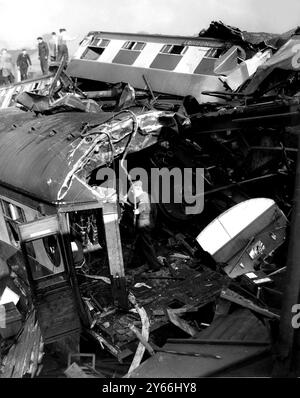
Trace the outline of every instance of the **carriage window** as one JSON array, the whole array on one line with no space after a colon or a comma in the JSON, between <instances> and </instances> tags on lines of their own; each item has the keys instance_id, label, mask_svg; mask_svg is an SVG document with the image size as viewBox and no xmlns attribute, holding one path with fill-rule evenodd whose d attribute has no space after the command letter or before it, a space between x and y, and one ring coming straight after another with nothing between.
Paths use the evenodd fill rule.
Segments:
<instances>
[{"instance_id":1,"label":"carriage window","mask_svg":"<svg viewBox=\"0 0 300 398\"><path fill-rule=\"evenodd\" d=\"M219 58L223 51L223 49L219 48L212 48L210 49L206 52L205 57L214 58Z\"/></svg>"},{"instance_id":2,"label":"carriage window","mask_svg":"<svg viewBox=\"0 0 300 398\"><path fill-rule=\"evenodd\" d=\"M94 38L91 44L90 45L90 46L103 47L107 47L110 42L111 41L107 39L95 38Z\"/></svg>"},{"instance_id":3,"label":"carriage window","mask_svg":"<svg viewBox=\"0 0 300 398\"><path fill-rule=\"evenodd\" d=\"M127 41L123 46L122 48L128 50L140 51L145 47L145 43L141 42L129 41Z\"/></svg>"},{"instance_id":4,"label":"carriage window","mask_svg":"<svg viewBox=\"0 0 300 398\"><path fill-rule=\"evenodd\" d=\"M50 260L55 267L59 267L61 264L61 257L60 253L59 244L56 236L51 236L43 238L43 240L44 246L47 254Z\"/></svg>"},{"instance_id":5,"label":"carriage window","mask_svg":"<svg viewBox=\"0 0 300 398\"><path fill-rule=\"evenodd\" d=\"M1 200L1 204L5 221L10 240L13 245L18 248L20 247L20 242L18 234L18 230L17 226L19 223L23 223L25 221L25 217L23 209L15 205L4 200Z\"/></svg>"},{"instance_id":6,"label":"carriage window","mask_svg":"<svg viewBox=\"0 0 300 398\"><path fill-rule=\"evenodd\" d=\"M178 45L164 45L160 52L166 54L181 55L185 52L187 48L186 46Z\"/></svg>"},{"instance_id":7,"label":"carriage window","mask_svg":"<svg viewBox=\"0 0 300 398\"><path fill-rule=\"evenodd\" d=\"M31 273L34 280L38 280L50 276L57 276L57 282L61 281L60 275L64 272L64 269L60 247L57 237L58 236L52 235L47 237L41 238L34 241L24 243L28 254L32 243L34 243L35 247L39 249L39 257L38 261L30 256L27 257L29 262ZM44 254L42 249L44 246Z\"/></svg>"},{"instance_id":8,"label":"carriage window","mask_svg":"<svg viewBox=\"0 0 300 398\"><path fill-rule=\"evenodd\" d=\"M88 46L81 57L81 59L92 60L97 60L100 56L103 53L110 42L111 41L107 39L103 39L95 38L90 46Z\"/></svg>"}]
</instances>

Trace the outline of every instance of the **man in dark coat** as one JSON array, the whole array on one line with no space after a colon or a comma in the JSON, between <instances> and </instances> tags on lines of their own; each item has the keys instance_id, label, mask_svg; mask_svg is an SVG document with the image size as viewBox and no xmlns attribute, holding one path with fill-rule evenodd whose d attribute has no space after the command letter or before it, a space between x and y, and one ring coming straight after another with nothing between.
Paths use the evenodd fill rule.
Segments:
<instances>
[{"instance_id":1,"label":"man in dark coat","mask_svg":"<svg viewBox=\"0 0 300 398\"><path fill-rule=\"evenodd\" d=\"M37 38L38 42L38 53L40 61L41 68L43 75L46 75L48 72L48 67L49 49L47 43L44 41L42 37L39 37Z\"/></svg>"},{"instance_id":2,"label":"man in dark coat","mask_svg":"<svg viewBox=\"0 0 300 398\"><path fill-rule=\"evenodd\" d=\"M19 54L17 60L17 66L20 71L21 81L29 79L27 74L29 66L31 66L32 65L30 57L27 53L26 49L24 49L23 48L22 53Z\"/></svg>"}]
</instances>

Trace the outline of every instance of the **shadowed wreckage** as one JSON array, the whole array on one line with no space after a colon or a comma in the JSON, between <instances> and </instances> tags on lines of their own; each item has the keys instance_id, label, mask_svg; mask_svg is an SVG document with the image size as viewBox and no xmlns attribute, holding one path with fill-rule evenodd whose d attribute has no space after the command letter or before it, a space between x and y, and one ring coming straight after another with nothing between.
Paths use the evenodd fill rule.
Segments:
<instances>
[{"instance_id":1,"label":"shadowed wreckage","mask_svg":"<svg viewBox=\"0 0 300 398\"><path fill-rule=\"evenodd\" d=\"M207 30L194 37L159 36L101 32L89 32L68 66L54 64L49 76L0 89L0 291L1 377L150 377L252 376L299 375L299 338L291 309L299 300L299 281L297 238L299 225L299 166L297 160L299 123L299 54L293 50L300 42L297 29L286 36L250 34L214 21ZM167 203L159 202L154 244L162 266L159 271L150 272L133 253L135 245L134 218L121 204L123 192L103 179L103 170L109 168L118 174L125 173L125 193L132 184L129 170L139 167L148 170L193 169L192 197L202 196L205 208L198 214L188 214L189 203L172 199ZM204 196L195 191L196 168L203 169ZM78 267L79 236L85 268ZM170 190L179 193L180 189L171 178ZM138 264L130 268L133 257Z\"/></svg>"}]
</instances>

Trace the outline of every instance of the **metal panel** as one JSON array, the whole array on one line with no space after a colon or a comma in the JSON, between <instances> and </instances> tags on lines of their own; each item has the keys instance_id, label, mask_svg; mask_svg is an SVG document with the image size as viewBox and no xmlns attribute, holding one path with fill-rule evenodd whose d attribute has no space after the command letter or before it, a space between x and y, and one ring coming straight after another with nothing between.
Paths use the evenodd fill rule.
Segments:
<instances>
[{"instance_id":1,"label":"metal panel","mask_svg":"<svg viewBox=\"0 0 300 398\"><path fill-rule=\"evenodd\" d=\"M175 69L178 64L183 57L183 56L168 54L158 54L150 66L150 68L154 68L158 69L169 70L171 71Z\"/></svg>"},{"instance_id":2,"label":"metal panel","mask_svg":"<svg viewBox=\"0 0 300 398\"><path fill-rule=\"evenodd\" d=\"M181 36L162 35L146 34L125 33L117 32L110 32L92 31L87 34L90 35L94 35L100 38L102 37L108 39L116 39L136 41L140 41L156 43L176 44L183 45L195 45L197 46L217 48L223 47L227 40L205 37Z\"/></svg>"},{"instance_id":3,"label":"metal panel","mask_svg":"<svg viewBox=\"0 0 300 398\"><path fill-rule=\"evenodd\" d=\"M179 96L192 95L199 101L208 102L224 102L214 97L206 96L201 94L202 91L224 91L223 84L216 75L210 74L205 75L182 73L145 67L140 67L109 63L90 61L74 60L69 63L67 71L73 77L111 83L117 83L121 81L126 81L135 88L140 89L147 89L142 75L145 75L150 83L154 92L166 93Z\"/></svg>"},{"instance_id":4,"label":"metal panel","mask_svg":"<svg viewBox=\"0 0 300 398\"><path fill-rule=\"evenodd\" d=\"M119 52L112 61L114 63L122 64L127 65L132 65L136 60L140 54L142 52L131 50L121 49Z\"/></svg>"},{"instance_id":5,"label":"metal panel","mask_svg":"<svg viewBox=\"0 0 300 398\"><path fill-rule=\"evenodd\" d=\"M203 58L200 62L196 69L194 70L194 74L202 74L211 75L215 76L214 70L217 59L213 58Z\"/></svg>"},{"instance_id":6,"label":"metal panel","mask_svg":"<svg viewBox=\"0 0 300 398\"><path fill-rule=\"evenodd\" d=\"M15 128L8 128L8 122L0 121L0 181L5 185L26 194L51 203L58 201L58 194L63 183L74 166L89 148L91 144L80 139L78 143L82 144L78 150L73 142L80 136L80 130L84 122L101 124L111 117L110 113L91 114L79 113L56 114L51 116L43 117L23 123L16 118ZM98 199L91 192L81 187L79 195L77 189L73 190L74 197L69 197L69 201L94 201ZM80 182L75 180L74 185L80 188ZM68 136L72 133L73 137L68 141ZM11 119L12 125L14 119L13 114Z\"/></svg>"},{"instance_id":7,"label":"metal panel","mask_svg":"<svg viewBox=\"0 0 300 398\"><path fill-rule=\"evenodd\" d=\"M25 242L42 238L43 237L57 234L59 231L59 225L58 221L57 216L50 216L48 217L44 217L38 220L29 223L25 223L18 225L21 240Z\"/></svg>"}]
</instances>

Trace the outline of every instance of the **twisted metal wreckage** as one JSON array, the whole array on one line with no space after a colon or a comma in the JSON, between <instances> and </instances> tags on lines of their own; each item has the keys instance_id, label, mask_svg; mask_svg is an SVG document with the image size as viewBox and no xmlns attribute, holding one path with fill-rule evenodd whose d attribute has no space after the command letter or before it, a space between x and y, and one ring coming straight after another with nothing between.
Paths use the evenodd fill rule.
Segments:
<instances>
[{"instance_id":1,"label":"twisted metal wreckage","mask_svg":"<svg viewBox=\"0 0 300 398\"><path fill-rule=\"evenodd\" d=\"M1 104L0 117L0 323L2 363L1 377L47 377L61 374L57 369L65 369L68 357L67 377L196 377L214 375L276 375L299 374L297 328L293 328L291 307L299 301L299 279L297 241L298 230L299 176L297 163L299 114L299 75L298 50L300 39L296 31L287 38L267 37L267 41L259 42L257 35L251 35L214 21L209 29L192 38L91 32L84 40L67 68L62 64L53 66L53 74L42 84L37 80L0 89ZM159 217L155 244L162 266L160 271L150 273L142 265L128 269L135 243L132 219L119 209L121 192L100 189L99 172L107 166L117 170L118 161L130 184L130 176L124 166L125 159L130 167L159 168L204 168L205 210L197 215L186 214L186 203L159 203ZM87 270L77 269L74 252L78 246L77 236L81 237ZM56 359L56 374L50 361ZM291 221L289 240L286 230ZM276 364L272 371L273 357Z\"/></svg>"}]
</instances>

